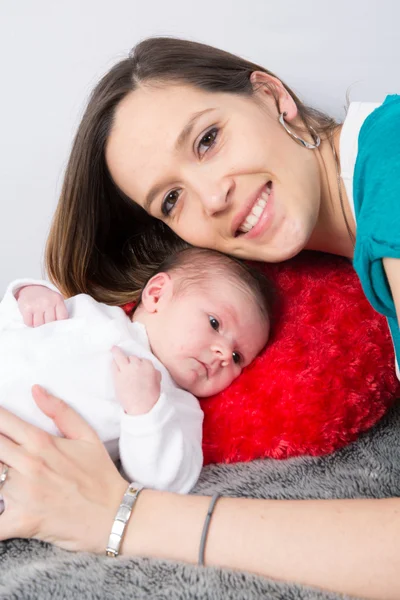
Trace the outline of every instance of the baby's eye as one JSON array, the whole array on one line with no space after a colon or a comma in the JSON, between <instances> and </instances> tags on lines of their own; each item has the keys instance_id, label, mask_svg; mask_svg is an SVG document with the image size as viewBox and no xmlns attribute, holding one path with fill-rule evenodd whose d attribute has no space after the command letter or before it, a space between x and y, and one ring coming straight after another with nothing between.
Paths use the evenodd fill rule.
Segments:
<instances>
[{"instance_id":1,"label":"baby's eye","mask_svg":"<svg viewBox=\"0 0 400 600\"><path fill-rule=\"evenodd\" d=\"M162 208L161 208L164 215L164 216L168 216L174 208L179 198L180 193L179 190L172 190L166 195L162 202Z\"/></svg>"},{"instance_id":2,"label":"baby's eye","mask_svg":"<svg viewBox=\"0 0 400 600\"><path fill-rule=\"evenodd\" d=\"M234 351L232 354L233 362L236 364L240 364L242 361L242 357L239 352Z\"/></svg>"},{"instance_id":3,"label":"baby's eye","mask_svg":"<svg viewBox=\"0 0 400 600\"><path fill-rule=\"evenodd\" d=\"M214 144L216 140L218 133L218 127L214 127L208 131L201 139L198 145L197 150L200 157L202 157Z\"/></svg>"},{"instance_id":4,"label":"baby's eye","mask_svg":"<svg viewBox=\"0 0 400 600\"><path fill-rule=\"evenodd\" d=\"M215 318L211 316L209 316L209 321L212 328L216 331L218 331L220 326L219 321Z\"/></svg>"}]
</instances>

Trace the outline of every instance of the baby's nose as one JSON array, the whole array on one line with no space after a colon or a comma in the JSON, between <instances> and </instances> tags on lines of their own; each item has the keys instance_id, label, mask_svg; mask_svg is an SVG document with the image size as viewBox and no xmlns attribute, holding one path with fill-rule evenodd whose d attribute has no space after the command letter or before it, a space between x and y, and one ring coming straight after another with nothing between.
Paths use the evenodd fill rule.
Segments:
<instances>
[{"instance_id":1,"label":"baby's nose","mask_svg":"<svg viewBox=\"0 0 400 600\"><path fill-rule=\"evenodd\" d=\"M221 363L221 366L228 366L232 358L232 350L229 343L221 343L217 345L214 345L211 349L213 353Z\"/></svg>"}]
</instances>

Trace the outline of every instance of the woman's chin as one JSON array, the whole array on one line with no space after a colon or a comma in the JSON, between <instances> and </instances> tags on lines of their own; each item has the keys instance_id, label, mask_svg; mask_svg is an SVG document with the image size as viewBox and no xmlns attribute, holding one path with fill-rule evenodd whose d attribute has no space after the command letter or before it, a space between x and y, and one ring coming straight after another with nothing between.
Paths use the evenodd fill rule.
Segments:
<instances>
[{"instance_id":1,"label":"woman's chin","mask_svg":"<svg viewBox=\"0 0 400 600\"><path fill-rule=\"evenodd\" d=\"M263 255L263 257L255 260L262 260L266 262L282 262L291 259L305 249L308 243L311 234L308 230L308 228L292 226L285 231L281 231L282 235L278 236L270 243L265 245Z\"/></svg>"},{"instance_id":2,"label":"woman's chin","mask_svg":"<svg viewBox=\"0 0 400 600\"><path fill-rule=\"evenodd\" d=\"M241 244L238 239L238 246L230 253L235 256L243 259L271 263L281 262L290 259L306 248L312 232L311 223L304 223L304 221L297 221L283 220L279 225L272 235L270 234L258 239L251 239L247 240L244 238Z\"/></svg>"},{"instance_id":3,"label":"woman's chin","mask_svg":"<svg viewBox=\"0 0 400 600\"><path fill-rule=\"evenodd\" d=\"M249 260L253 260L268 263L277 263L289 260L305 249L306 243L303 239L297 243L292 242L284 246L274 246L270 245L264 248L261 248L259 252L253 252L251 256L245 257Z\"/></svg>"}]
</instances>

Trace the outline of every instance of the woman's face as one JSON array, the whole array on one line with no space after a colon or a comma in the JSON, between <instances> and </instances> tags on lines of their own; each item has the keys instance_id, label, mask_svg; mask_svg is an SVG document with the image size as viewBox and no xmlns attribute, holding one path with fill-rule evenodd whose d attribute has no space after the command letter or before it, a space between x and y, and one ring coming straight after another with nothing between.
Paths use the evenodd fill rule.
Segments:
<instances>
[{"instance_id":1,"label":"woman's face","mask_svg":"<svg viewBox=\"0 0 400 600\"><path fill-rule=\"evenodd\" d=\"M118 106L106 150L106 159L111 175L120 189L153 216L163 221L182 238L193 245L215 249L238 257L271 262L284 260L298 253L307 243L317 221L320 198L319 172L315 154L299 145L287 134L279 123L275 100L265 88L259 88L252 97L223 93L210 93L188 85L144 85L129 95ZM284 90L280 90L280 110L286 111L292 124L297 122L297 111L292 100Z\"/></svg>"}]
</instances>

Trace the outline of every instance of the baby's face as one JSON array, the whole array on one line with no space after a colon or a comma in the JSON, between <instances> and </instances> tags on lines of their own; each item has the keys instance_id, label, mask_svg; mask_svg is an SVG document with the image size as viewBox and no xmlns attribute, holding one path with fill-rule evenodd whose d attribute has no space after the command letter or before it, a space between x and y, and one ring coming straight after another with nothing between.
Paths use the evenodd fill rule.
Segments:
<instances>
[{"instance_id":1,"label":"baby's face","mask_svg":"<svg viewBox=\"0 0 400 600\"><path fill-rule=\"evenodd\" d=\"M172 296L169 302L158 315L158 325L156 329L156 338L150 341L154 353L165 366L178 385L199 397L209 396L217 393L227 387L241 372L243 368L251 363L264 347L268 339L270 327L269 320L262 316L255 300L250 292L230 281L221 281L217 278L204 285L192 284L189 288Z\"/></svg>"}]
</instances>

